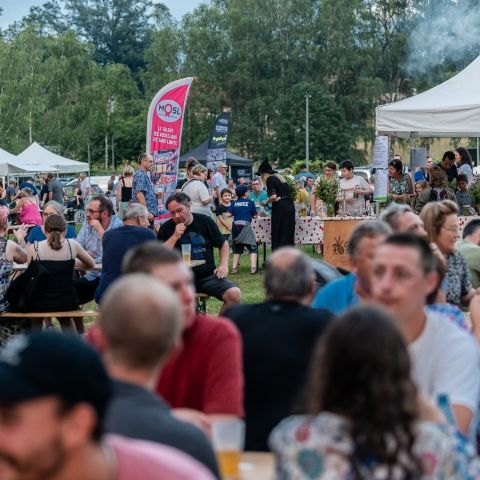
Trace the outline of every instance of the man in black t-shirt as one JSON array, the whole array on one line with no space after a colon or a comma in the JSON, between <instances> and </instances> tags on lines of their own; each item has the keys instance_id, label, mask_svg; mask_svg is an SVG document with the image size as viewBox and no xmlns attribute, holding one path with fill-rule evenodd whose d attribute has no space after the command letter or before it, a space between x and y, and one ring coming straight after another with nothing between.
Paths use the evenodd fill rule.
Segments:
<instances>
[{"instance_id":1,"label":"man in black t-shirt","mask_svg":"<svg viewBox=\"0 0 480 480\"><path fill-rule=\"evenodd\" d=\"M267 439L272 429L283 419L292 414L295 409L299 413L303 413L301 399L302 391L308 376L308 370L312 354L318 339L333 318L333 314L323 309L313 309L309 306L315 291L315 275L309 259L306 255L292 247L284 247L275 251L268 259L265 270L264 282L267 301L261 303L237 305L225 312L225 316L233 321L241 333L243 342L243 359L245 382L246 450L261 451L268 451Z\"/></svg>"},{"instance_id":2,"label":"man in black t-shirt","mask_svg":"<svg viewBox=\"0 0 480 480\"><path fill-rule=\"evenodd\" d=\"M166 207L172 218L161 226L157 236L158 240L163 241L167 247L182 250L182 245L191 245L191 260L202 260L206 263L192 268L195 278L196 292L213 296L224 302L220 314L227 308L240 302L240 290L237 285L227 279L228 269L229 247L214 221L205 215L192 213L190 209L190 198L186 194L178 192L169 197L166 203ZM214 248L219 248L220 264L217 268L214 260Z\"/></svg>"},{"instance_id":3,"label":"man in black t-shirt","mask_svg":"<svg viewBox=\"0 0 480 480\"><path fill-rule=\"evenodd\" d=\"M442 161L438 164L442 168L446 175L449 183L453 182L457 178L458 174L458 170L455 164L455 157L454 152L450 151L446 151L443 156Z\"/></svg>"}]
</instances>

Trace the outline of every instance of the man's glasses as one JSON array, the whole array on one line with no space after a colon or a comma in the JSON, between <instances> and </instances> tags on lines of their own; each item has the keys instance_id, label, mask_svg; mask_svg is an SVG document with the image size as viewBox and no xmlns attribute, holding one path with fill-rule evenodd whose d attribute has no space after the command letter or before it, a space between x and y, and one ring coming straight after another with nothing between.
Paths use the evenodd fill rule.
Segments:
<instances>
[{"instance_id":1,"label":"man's glasses","mask_svg":"<svg viewBox=\"0 0 480 480\"><path fill-rule=\"evenodd\" d=\"M85 210L87 211L85 212L90 213L100 213L104 210L94 210L89 208Z\"/></svg>"}]
</instances>

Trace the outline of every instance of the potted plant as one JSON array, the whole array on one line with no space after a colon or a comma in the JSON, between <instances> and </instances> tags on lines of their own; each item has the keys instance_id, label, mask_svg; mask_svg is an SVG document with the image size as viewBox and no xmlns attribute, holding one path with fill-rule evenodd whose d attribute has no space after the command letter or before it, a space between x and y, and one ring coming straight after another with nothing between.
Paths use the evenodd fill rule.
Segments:
<instances>
[{"instance_id":1,"label":"potted plant","mask_svg":"<svg viewBox=\"0 0 480 480\"><path fill-rule=\"evenodd\" d=\"M332 179L328 179L323 176L319 176L314 183L313 189L315 194L316 198L322 201L326 207L328 217L334 216L335 210L335 204L337 196L338 196L339 184L338 178L336 176Z\"/></svg>"}]
</instances>

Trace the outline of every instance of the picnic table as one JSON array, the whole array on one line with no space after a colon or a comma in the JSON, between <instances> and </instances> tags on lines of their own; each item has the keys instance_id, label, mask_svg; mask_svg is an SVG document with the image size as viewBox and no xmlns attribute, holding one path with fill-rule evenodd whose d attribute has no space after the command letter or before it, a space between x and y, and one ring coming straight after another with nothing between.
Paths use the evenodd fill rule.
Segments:
<instances>
[{"instance_id":1,"label":"picnic table","mask_svg":"<svg viewBox=\"0 0 480 480\"><path fill-rule=\"evenodd\" d=\"M75 266L75 270L78 271L102 271L102 265L101 263L97 263L94 267L89 268L82 264L76 264ZM22 264L13 262L13 266L12 271L15 272L22 272L26 270L28 266L28 263L22 263Z\"/></svg>"}]
</instances>

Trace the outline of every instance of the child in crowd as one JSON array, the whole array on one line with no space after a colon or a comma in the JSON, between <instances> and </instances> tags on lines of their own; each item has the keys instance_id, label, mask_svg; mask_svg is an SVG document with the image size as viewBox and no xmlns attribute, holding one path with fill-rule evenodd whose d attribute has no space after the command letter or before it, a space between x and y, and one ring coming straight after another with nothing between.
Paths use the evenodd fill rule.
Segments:
<instances>
[{"instance_id":1,"label":"child in crowd","mask_svg":"<svg viewBox=\"0 0 480 480\"><path fill-rule=\"evenodd\" d=\"M468 189L468 178L466 174L458 174L457 181L457 186L456 197L458 206L460 211L460 215L475 215L475 201L471 193Z\"/></svg>"},{"instance_id":2,"label":"child in crowd","mask_svg":"<svg viewBox=\"0 0 480 480\"><path fill-rule=\"evenodd\" d=\"M420 180L415 183L415 195L412 201L412 208L415 209L415 204L418 198L418 197L425 188L427 188L428 184L425 180Z\"/></svg>"},{"instance_id":3,"label":"child in crowd","mask_svg":"<svg viewBox=\"0 0 480 480\"><path fill-rule=\"evenodd\" d=\"M226 215L228 211L231 204L232 194L231 190L227 188L223 188L220 193L219 203L215 210L216 218L216 223L225 239L225 240L229 241L232 229L233 219L229 216Z\"/></svg>"},{"instance_id":4,"label":"child in crowd","mask_svg":"<svg viewBox=\"0 0 480 480\"><path fill-rule=\"evenodd\" d=\"M255 205L253 201L247 198L248 187L245 185L238 185L235 192L238 199L229 206L228 212L233 218L232 234L233 248L233 260L231 274L237 273L241 255L246 247L250 254L250 273L253 274L257 273L257 244L255 236L250 224L253 218L257 218L258 214Z\"/></svg>"}]
</instances>

